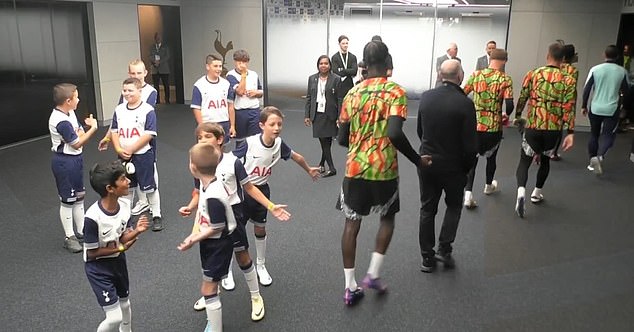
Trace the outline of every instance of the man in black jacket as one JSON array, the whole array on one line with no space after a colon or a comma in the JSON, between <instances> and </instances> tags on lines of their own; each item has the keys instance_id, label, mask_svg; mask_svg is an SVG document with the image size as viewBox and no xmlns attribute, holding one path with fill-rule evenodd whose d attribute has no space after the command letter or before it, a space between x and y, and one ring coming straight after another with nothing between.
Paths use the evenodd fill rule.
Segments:
<instances>
[{"instance_id":1,"label":"man in black jacket","mask_svg":"<svg viewBox=\"0 0 634 332\"><path fill-rule=\"evenodd\" d=\"M348 46L349 40L347 36L341 35L338 39L340 50L331 57L332 71L335 74L341 79L340 90L340 94L345 97L346 93L354 86L354 77L356 76L358 69L358 65L356 56L350 52L348 52Z\"/></svg>"},{"instance_id":2,"label":"man in black jacket","mask_svg":"<svg viewBox=\"0 0 634 332\"><path fill-rule=\"evenodd\" d=\"M423 259L421 270L425 272L432 272L436 265L437 259L443 262L446 269L455 266L451 255L462 208L462 197L467 178L467 173L472 166L477 152L476 141L476 118L474 104L464 93L460 87L464 74L459 61L451 59L442 63L440 70L443 85L422 94L419 107L417 130L421 143L420 155L431 155L433 162L428 168L418 168L421 200L419 235L419 242ZM435 217L437 213L439 200L444 190L447 207L442 226L437 255L434 250L435 242Z\"/></svg>"}]
</instances>

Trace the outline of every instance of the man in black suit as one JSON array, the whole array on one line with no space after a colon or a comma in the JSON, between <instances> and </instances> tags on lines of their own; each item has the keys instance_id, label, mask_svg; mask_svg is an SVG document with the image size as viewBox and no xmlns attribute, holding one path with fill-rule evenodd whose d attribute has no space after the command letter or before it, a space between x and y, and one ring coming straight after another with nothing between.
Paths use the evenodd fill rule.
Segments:
<instances>
[{"instance_id":1,"label":"man in black suit","mask_svg":"<svg viewBox=\"0 0 634 332\"><path fill-rule=\"evenodd\" d=\"M430 167L418 169L420 189L421 204L419 232L419 243L423 259L421 268L422 272L432 272L436 265L436 260L442 261L446 269L455 266L452 256L452 243L454 242L461 213L463 192L467 179L467 174L474 162L477 151L476 142L476 117L474 104L465 94L460 86L464 73L458 60L448 60L442 63L440 70L442 85L438 88L427 91L421 95L417 124L417 132L422 144L420 150L420 155L431 155L433 162ZM435 240L435 216L438 210L438 204L443 191L445 192L446 210L439 239L438 253L434 252Z\"/></svg>"},{"instance_id":2,"label":"man in black suit","mask_svg":"<svg viewBox=\"0 0 634 332\"><path fill-rule=\"evenodd\" d=\"M345 96L350 89L354 86L354 78L357 73L358 68L357 65L357 60L356 56L348 51L349 38L342 34L338 39L340 50L331 57L332 68L332 72L340 77L341 81L340 88L340 92L341 96Z\"/></svg>"}]
</instances>

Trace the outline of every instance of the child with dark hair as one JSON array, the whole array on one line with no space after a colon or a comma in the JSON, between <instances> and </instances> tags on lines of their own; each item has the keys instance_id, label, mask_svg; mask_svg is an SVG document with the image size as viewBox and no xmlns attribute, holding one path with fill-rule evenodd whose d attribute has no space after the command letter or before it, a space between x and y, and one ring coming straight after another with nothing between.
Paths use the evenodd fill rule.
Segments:
<instances>
[{"instance_id":1,"label":"child with dark hair","mask_svg":"<svg viewBox=\"0 0 634 332\"><path fill-rule=\"evenodd\" d=\"M131 331L131 313L129 297L129 282L125 252L135 243L139 234L147 230L149 225L146 215L140 217L133 229L131 225L131 202L123 197L128 196L130 180L126 177L126 170L119 161L115 161L108 164L95 164L90 171L90 182L93 189L102 197L90 207L86 212L83 231L85 236L84 251L85 271L90 285L106 315L105 319L99 324L97 331Z\"/></svg>"}]
</instances>

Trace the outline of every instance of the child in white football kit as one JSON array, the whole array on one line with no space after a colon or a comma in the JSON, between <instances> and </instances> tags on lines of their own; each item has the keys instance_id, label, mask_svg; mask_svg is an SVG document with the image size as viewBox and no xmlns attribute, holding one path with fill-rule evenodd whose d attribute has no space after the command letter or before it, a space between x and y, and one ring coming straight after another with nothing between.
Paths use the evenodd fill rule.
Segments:
<instances>
[{"instance_id":1,"label":"child in white football kit","mask_svg":"<svg viewBox=\"0 0 634 332\"><path fill-rule=\"evenodd\" d=\"M137 222L135 229L131 228L130 201L124 198L128 194L130 181L126 178L125 168L118 160L105 165L95 164L89 172L91 187L102 197L86 211L84 226L85 241L84 250L85 272L90 285L97 298L98 302L104 311L106 316L97 328L98 332L114 331L127 332L131 331L131 311L129 297L129 282L125 252L134 244L139 234L147 230L148 226L147 216L141 216Z\"/></svg>"},{"instance_id":2,"label":"child in white football kit","mask_svg":"<svg viewBox=\"0 0 634 332\"><path fill-rule=\"evenodd\" d=\"M206 74L196 81L193 87L191 106L197 124L208 122L215 122L222 126L224 132L229 134L224 136L226 144L230 137L235 136L235 120L234 101L228 99L230 88L229 81L221 77L223 63L221 58L215 55L207 55L206 60Z\"/></svg>"},{"instance_id":3,"label":"child in white football kit","mask_svg":"<svg viewBox=\"0 0 634 332\"><path fill-rule=\"evenodd\" d=\"M270 199L270 190L268 184L268 180L274 167L280 159L288 160L290 158L306 171L314 181L319 175L319 167L309 167L303 156L292 150L279 136L282 129L283 115L276 107L266 106L260 114L259 123L262 133L247 137L246 141L233 152L242 162L247 172L248 178L266 197ZM248 195L243 202L244 206L245 218L254 224L256 252L256 269L259 281L264 287L272 284L272 279L265 265L266 259L266 224L267 209Z\"/></svg>"},{"instance_id":4,"label":"child in white football kit","mask_svg":"<svg viewBox=\"0 0 634 332\"><path fill-rule=\"evenodd\" d=\"M225 189L237 223L236 229L231 234L235 256L239 266L243 272L251 295L252 310L251 317L252 321L260 321L264 316L264 303L259 291L256 272L248 251L248 240L246 232L246 220L243 211L243 190L262 205L267 207L280 221L288 221L291 215L284 209L286 205L276 205L269 200L249 181L243 165L231 152L220 154L220 160L216 170L216 174L221 174L220 178ZM198 143L208 143L222 151L225 133L221 125L209 122L205 122L198 125L196 133ZM199 192L196 188L188 205L179 209L180 214L187 217L194 211L199 201ZM226 290L233 290L235 286L232 273L232 269L230 265L227 277L222 280L221 286ZM204 296L194 304L194 310L205 310Z\"/></svg>"},{"instance_id":5,"label":"child in white football kit","mask_svg":"<svg viewBox=\"0 0 634 332\"><path fill-rule=\"evenodd\" d=\"M157 95L157 90L151 85L144 82L148 72L143 61L139 59L135 59L128 64L128 77L138 79L142 82L141 95L141 100L153 107L156 107ZM137 198L137 202L132 209L132 215L138 215L149 210L149 203L146 194L140 191L137 186L136 194ZM99 143L98 148L101 152L107 150L112 136L110 128L106 133L103 139ZM150 144L154 150L155 157L156 159L156 140L155 138L151 140ZM126 102L122 93L117 103L118 105Z\"/></svg>"},{"instance_id":6,"label":"child in white football kit","mask_svg":"<svg viewBox=\"0 0 634 332\"><path fill-rule=\"evenodd\" d=\"M164 228L161 214L160 197L158 187L158 178L154 150L149 143L157 134L157 128L156 115L153 107L141 100L141 91L142 85L141 81L135 78L128 78L123 83L123 95L127 102L119 105L115 109L111 126L112 138L113 145L120 159L133 165L135 173L130 175L131 187L139 186L140 191L146 193L152 212L152 231L160 231ZM134 202L134 191L130 191L129 200Z\"/></svg>"},{"instance_id":7,"label":"child in white football kit","mask_svg":"<svg viewBox=\"0 0 634 332\"><path fill-rule=\"evenodd\" d=\"M97 121L91 116L85 120L86 125L91 127L88 131L84 131L75 114L75 110L79 102L77 87L69 83L60 83L53 88L53 95L55 106L49 118L48 124L52 145L51 149L53 153L51 164L51 168L54 175L60 201L60 218L65 233L64 248L73 253L77 253L82 251L80 240L83 240L84 204L85 188L83 182L83 165L82 148L97 130ZM73 221L76 227L77 235L73 229Z\"/></svg>"},{"instance_id":8,"label":"child in white football kit","mask_svg":"<svg viewBox=\"0 0 634 332\"><path fill-rule=\"evenodd\" d=\"M218 283L227 275L233 251L233 242L230 235L236 227L236 221L224 186L221 180L215 176L220 157L220 153L212 144L198 143L191 148L189 153L190 159L189 166L191 174L200 181L198 208L192 233L179 244L178 249L182 251L189 249L196 243L200 242L200 255L203 275L201 288L201 292L205 299L205 306L208 321L205 331L222 331L222 307L218 293Z\"/></svg>"}]
</instances>

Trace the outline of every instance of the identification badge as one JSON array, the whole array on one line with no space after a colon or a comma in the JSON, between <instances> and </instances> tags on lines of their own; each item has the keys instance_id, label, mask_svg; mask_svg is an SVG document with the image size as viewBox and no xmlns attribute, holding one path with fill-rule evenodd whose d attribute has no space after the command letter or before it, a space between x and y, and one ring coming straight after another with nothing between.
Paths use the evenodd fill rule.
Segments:
<instances>
[{"instance_id":1,"label":"identification badge","mask_svg":"<svg viewBox=\"0 0 634 332\"><path fill-rule=\"evenodd\" d=\"M156 54L154 57L155 62L156 61L160 61L160 55Z\"/></svg>"},{"instance_id":2,"label":"identification badge","mask_svg":"<svg viewBox=\"0 0 634 332\"><path fill-rule=\"evenodd\" d=\"M325 102L318 102L317 107L317 112L320 113L324 113L325 111Z\"/></svg>"}]
</instances>

